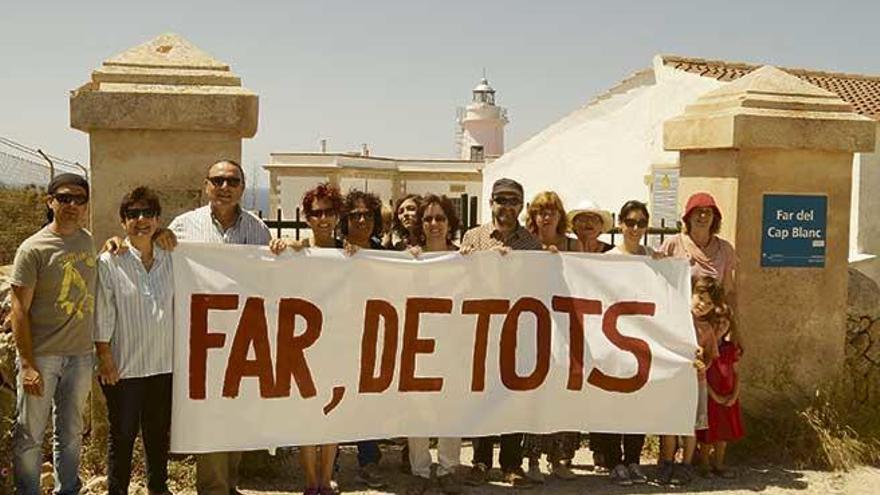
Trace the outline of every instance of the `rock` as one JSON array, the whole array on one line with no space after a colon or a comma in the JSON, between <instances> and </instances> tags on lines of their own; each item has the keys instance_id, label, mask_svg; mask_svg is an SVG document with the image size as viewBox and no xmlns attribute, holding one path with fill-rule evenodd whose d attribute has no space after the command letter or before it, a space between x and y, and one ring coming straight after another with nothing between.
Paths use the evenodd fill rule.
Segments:
<instances>
[{"instance_id":1,"label":"rock","mask_svg":"<svg viewBox=\"0 0 880 495\"><path fill-rule=\"evenodd\" d=\"M107 492L107 476L96 476L91 479L86 483L83 488L83 493L86 494L96 495L103 494Z\"/></svg>"},{"instance_id":2,"label":"rock","mask_svg":"<svg viewBox=\"0 0 880 495\"><path fill-rule=\"evenodd\" d=\"M849 272L846 361L847 366L853 377L856 399L863 403L880 400L880 287L874 280L851 268Z\"/></svg>"}]
</instances>

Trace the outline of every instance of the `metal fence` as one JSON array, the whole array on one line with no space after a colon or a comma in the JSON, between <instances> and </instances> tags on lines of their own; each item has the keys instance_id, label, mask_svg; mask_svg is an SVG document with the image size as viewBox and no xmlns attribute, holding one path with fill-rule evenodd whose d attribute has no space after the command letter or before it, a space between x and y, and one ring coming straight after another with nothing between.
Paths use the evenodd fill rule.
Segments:
<instances>
[{"instance_id":1,"label":"metal fence","mask_svg":"<svg viewBox=\"0 0 880 495\"><path fill-rule=\"evenodd\" d=\"M40 149L34 148L0 136L0 186L5 186L9 188L16 188L28 186L46 186L54 175L67 172L74 173L88 177L88 169L77 162L45 153Z\"/></svg>"},{"instance_id":2,"label":"metal fence","mask_svg":"<svg viewBox=\"0 0 880 495\"><path fill-rule=\"evenodd\" d=\"M294 219L284 219L280 207L276 212L275 219L263 218L263 212L259 210L259 216L268 227L276 231L276 237L283 237L284 231L293 231L293 237L299 241L302 237L304 232L309 230L308 223L304 221L299 206L295 211ZM479 226L477 219L478 198L463 193L459 198L454 198L454 203L462 220L462 228L460 232L461 236L469 229ZM680 222L673 227L667 226L665 219L660 219L660 227L652 226L647 229L643 243L655 247L661 245L667 236L674 235L681 232ZM616 244L616 237L622 234L620 230L616 225L615 216L613 213L612 218L615 227L608 232L611 244Z\"/></svg>"}]
</instances>

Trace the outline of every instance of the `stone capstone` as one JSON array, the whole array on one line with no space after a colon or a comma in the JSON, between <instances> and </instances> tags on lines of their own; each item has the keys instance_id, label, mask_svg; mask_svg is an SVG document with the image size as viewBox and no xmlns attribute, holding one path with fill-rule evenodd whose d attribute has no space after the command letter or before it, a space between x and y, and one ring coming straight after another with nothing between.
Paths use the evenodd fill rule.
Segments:
<instances>
[{"instance_id":1,"label":"stone capstone","mask_svg":"<svg viewBox=\"0 0 880 495\"><path fill-rule=\"evenodd\" d=\"M70 93L71 127L87 132L103 129L126 130L174 130L224 132L243 137L252 137L257 130L258 96L242 86L240 77L231 72L228 65L213 58L180 36L173 34L163 34L152 40L105 60L100 68L93 71L91 80Z\"/></svg>"}]
</instances>

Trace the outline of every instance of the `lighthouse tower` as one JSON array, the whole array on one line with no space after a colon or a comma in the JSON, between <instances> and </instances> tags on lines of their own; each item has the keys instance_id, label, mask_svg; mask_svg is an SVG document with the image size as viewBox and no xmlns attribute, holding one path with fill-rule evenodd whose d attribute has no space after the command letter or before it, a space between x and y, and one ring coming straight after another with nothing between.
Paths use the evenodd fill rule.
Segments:
<instances>
[{"instance_id":1,"label":"lighthouse tower","mask_svg":"<svg viewBox=\"0 0 880 495\"><path fill-rule=\"evenodd\" d=\"M482 161L488 158L496 158L504 153L504 127L508 122L506 110L495 103L495 91L484 76L480 82L473 90L472 102L464 108L459 108L457 119L458 124L457 137L458 154L461 159L466 160Z\"/></svg>"}]
</instances>

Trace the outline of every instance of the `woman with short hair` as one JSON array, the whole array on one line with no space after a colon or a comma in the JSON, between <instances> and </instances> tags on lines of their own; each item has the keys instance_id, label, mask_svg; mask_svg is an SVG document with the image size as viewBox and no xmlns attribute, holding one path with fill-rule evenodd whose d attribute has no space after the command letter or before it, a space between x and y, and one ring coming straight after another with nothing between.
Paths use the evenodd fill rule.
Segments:
<instances>
[{"instance_id":1,"label":"woman with short hair","mask_svg":"<svg viewBox=\"0 0 880 495\"><path fill-rule=\"evenodd\" d=\"M567 236L568 226L568 218L563 203L557 194L552 191L542 191L535 195L527 209L525 222L527 230L542 242L545 249L554 249L558 251L578 251L578 240Z\"/></svg>"},{"instance_id":2,"label":"woman with short hair","mask_svg":"<svg viewBox=\"0 0 880 495\"><path fill-rule=\"evenodd\" d=\"M640 466L640 459L645 440L645 434L594 433L590 441L595 441L603 462L609 470L609 474L612 481L619 485L626 486L634 484L643 484L647 482L647 478ZM622 234L623 242L606 253L609 254L647 256L654 256L654 250L648 246L641 244L649 224L649 212L645 203L635 200L630 200L623 205L618 216L618 225Z\"/></svg>"},{"instance_id":3,"label":"woman with short hair","mask_svg":"<svg viewBox=\"0 0 880 495\"><path fill-rule=\"evenodd\" d=\"M270 243L270 249L274 254L279 254L289 247L298 251L304 247L319 248L343 248L342 242L335 235L343 205L343 198L338 188L328 183L322 183L304 193L301 207L312 233L312 237L301 242L290 239L273 239ZM337 450L337 444L331 444L299 446L299 458L305 477L304 495L332 495L335 491L332 481Z\"/></svg>"},{"instance_id":4,"label":"woman with short hair","mask_svg":"<svg viewBox=\"0 0 880 495\"><path fill-rule=\"evenodd\" d=\"M123 242L128 249L115 255L105 251L98 259L99 281L97 295L94 340L98 358L98 378L107 401L109 429L107 473L109 494L127 495L130 481L133 447L140 431L146 459L147 488L151 494L167 494L168 460L171 419L174 286L171 254L155 247L153 237L158 229L161 206L157 194L149 188L139 187L124 195L119 210L120 220L126 236Z\"/></svg>"}]
</instances>

